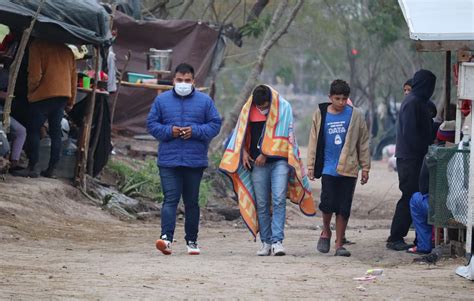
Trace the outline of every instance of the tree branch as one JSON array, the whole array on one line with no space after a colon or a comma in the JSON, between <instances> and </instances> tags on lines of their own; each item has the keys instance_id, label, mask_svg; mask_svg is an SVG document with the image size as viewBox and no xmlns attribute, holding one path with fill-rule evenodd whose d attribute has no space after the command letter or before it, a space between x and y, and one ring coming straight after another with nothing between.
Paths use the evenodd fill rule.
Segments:
<instances>
[{"instance_id":1,"label":"tree branch","mask_svg":"<svg viewBox=\"0 0 474 301\"><path fill-rule=\"evenodd\" d=\"M230 17L240 4L241 2L241 0L238 0L238 1L222 20L222 24L225 24Z\"/></svg>"},{"instance_id":2,"label":"tree branch","mask_svg":"<svg viewBox=\"0 0 474 301\"><path fill-rule=\"evenodd\" d=\"M269 0L257 0L255 4L252 8L250 12L247 20L246 23L249 23L257 19L260 15L263 10L269 2Z\"/></svg>"},{"instance_id":3,"label":"tree branch","mask_svg":"<svg viewBox=\"0 0 474 301\"><path fill-rule=\"evenodd\" d=\"M176 18L178 19L182 19L191 5L193 4L193 0L186 0Z\"/></svg>"},{"instance_id":4,"label":"tree branch","mask_svg":"<svg viewBox=\"0 0 474 301\"><path fill-rule=\"evenodd\" d=\"M267 45L269 46L267 47L272 47L276 41L280 39L287 31L303 4L303 0L298 0L297 2L290 12L288 17L285 22L283 26L272 35L272 37ZM272 22L273 24L273 19Z\"/></svg>"}]
</instances>

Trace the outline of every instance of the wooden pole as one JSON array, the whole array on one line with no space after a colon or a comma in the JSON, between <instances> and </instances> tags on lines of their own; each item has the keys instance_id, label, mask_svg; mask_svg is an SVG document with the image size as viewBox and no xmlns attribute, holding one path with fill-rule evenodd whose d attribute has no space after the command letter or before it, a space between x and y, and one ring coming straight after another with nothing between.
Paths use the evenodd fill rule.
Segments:
<instances>
[{"instance_id":1,"label":"wooden pole","mask_svg":"<svg viewBox=\"0 0 474 301\"><path fill-rule=\"evenodd\" d=\"M120 90L122 83L124 74L126 73L128 65L130 61L131 57L131 50L128 50L127 56L126 57L126 61L123 68L120 73L119 81L117 87L117 89L113 96L111 112L111 127L113 124L114 116L115 112L116 104Z\"/></svg>"},{"instance_id":2,"label":"wooden pole","mask_svg":"<svg viewBox=\"0 0 474 301\"><path fill-rule=\"evenodd\" d=\"M30 37L35 24L45 2L45 0L42 0L39 4L37 10L34 15L29 27L23 32L22 37L13 62L10 68L9 75L9 81L7 89L7 96L5 101L3 117L3 124L6 132L9 133L10 129L10 119L11 107L14 96L14 92L19 71L26 47L28 41Z\"/></svg>"},{"instance_id":3,"label":"wooden pole","mask_svg":"<svg viewBox=\"0 0 474 301\"><path fill-rule=\"evenodd\" d=\"M76 183L86 192L86 182L87 166L89 145L92 123L95 106L97 85L99 76L99 56L100 54L98 46L96 46L95 51L95 65L94 84L91 96L87 105L86 112L84 117L84 121L78 148L78 163L76 171Z\"/></svg>"},{"instance_id":4,"label":"wooden pole","mask_svg":"<svg viewBox=\"0 0 474 301\"><path fill-rule=\"evenodd\" d=\"M450 112L451 92L451 51L446 51L445 66L445 102L444 109L445 107L443 119L446 120L448 115L449 116L450 116Z\"/></svg>"}]
</instances>

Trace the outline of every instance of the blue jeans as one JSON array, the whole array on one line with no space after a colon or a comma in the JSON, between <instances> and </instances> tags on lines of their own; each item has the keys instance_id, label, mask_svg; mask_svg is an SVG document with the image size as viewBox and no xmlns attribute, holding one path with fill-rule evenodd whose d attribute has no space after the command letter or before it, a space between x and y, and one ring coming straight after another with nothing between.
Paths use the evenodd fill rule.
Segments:
<instances>
[{"instance_id":1,"label":"blue jeans","mask_svg":"<svg viewBox=\"0 0 474 301\"><path fill-rule=\"evenodd\" d=\"M289 174L289 167L286 160L278 160L266 164L262 167L254 166L252 172L252 180L256 198L257 215L259 224L261 241L267 243L275 243L284 239L284 229L286 214L286 199ZM273 209L272 214L270 208L272 204Z\"/></svg>"},{"instance_id":2,"label":"blue jeans","mask_svg":"<svg viewBox=\"0 0 474 301\"><path fill-rule=\"evenodd\" d=\"M199 190L204 168L174 167L175 168L159 167L160 176L162 189L164 194L164 199L161 214L161 235L166 235L169 241L173 241L173 239L176 223L176 213L178 204L182 196L185 208L185 238L186 242L191 241L197 241L200 215L199 200Z\"/></svg>"},{"instance_id":3,"label":"blue jeans","mask_svg":"<svg viewBox=\"0 0 474 301\"><path fill-rule=\"evenodd\" d=\"M29 166L33 167L39 162L40 136L40 131L46 120L48 120L49 131L49 135L51 139L51 146L49 163L49 167L54 168L59 163L61 147L61 121L63 117L65 108L67 101L67 97L56 97L54 98L47 99L36 102L30 104L30 121L27 133Z\"/></svg>"},{"instance_id":4,"label":"blue jeans","mask_svg":"<svg viewBox=\"0 0 474 301\"><path fill-rule=\"evenodd\" d=\"M432 249L432 226L428 224L429 200L429 194L422 195L420 192L416 192L412 197L410 201L410 205L412 220L416 230L417 247L417 251L429 253Z\"/></svg>"}]
</instances>

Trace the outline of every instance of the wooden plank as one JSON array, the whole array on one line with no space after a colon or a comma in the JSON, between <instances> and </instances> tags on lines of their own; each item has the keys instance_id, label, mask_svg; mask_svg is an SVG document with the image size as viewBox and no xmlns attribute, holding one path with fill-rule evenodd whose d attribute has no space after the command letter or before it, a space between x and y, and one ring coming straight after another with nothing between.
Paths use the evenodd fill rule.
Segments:
<instances>
[{"instance_id":1,"label":"wooden plank","mask_svg":"<svg viewBox=\"0 0 474 301\"><path fill-rule=\"evenodd\" d=\"M469 41L415 41L416 51L424 52L433 51L452 51L463 50L467 51L470 50L474 50L474 41Z\"/></svg>"}]
</instances>

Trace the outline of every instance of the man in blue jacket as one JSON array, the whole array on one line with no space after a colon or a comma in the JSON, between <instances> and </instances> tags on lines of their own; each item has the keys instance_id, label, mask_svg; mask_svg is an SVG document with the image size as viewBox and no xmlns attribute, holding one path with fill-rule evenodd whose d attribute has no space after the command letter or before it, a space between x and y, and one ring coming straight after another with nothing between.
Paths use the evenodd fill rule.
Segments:
<instances>
[{"instance_id":1,"label":"man in blue jacket","mask_svg":"<svg viewBox=\"0 0 474 301\"><path fill-rule=\"evenodd\" d=\"M387 248L398 251L406 250L413 246L405 243L404 238L408 233L412 220L410 210L410 200L413 194L418 191L419 176L424 156L427 153L428 147L432 142L432 120L428 104L435 88L436 76L430 71L421 69L415 73L411 92L405 98L400 108L397 127L396 148L397 167L399 182L399 188L402 193L402 198L398 201L391 225L390 235L387 241Z\"/></svg>"},{"instance_id":2,"label":"man in blue jacket","mask_svg":"<svg viewBox=\"0 0 474 301\"><path fill-rule=\"evenodd\" d=\"M182 195L185 208L185 237L188 254L195 255L201 254L197 242L200 213L198 201L200 184L204 169L208 166L208 159L207 155L209 142L219 133L221 125L221 119L212 99L206 94L197 91L194 87L194 70L192 66L184 63L176 67L173 83L174 88L157 96L152 107L147 119L148 132L159 141L158 154L158 165L164 197L161 214L161 237L156 242L156 248L166 255L170 255L174 232L176 224L176 216L177 206Z\"/></svg>"}]
</instances>

